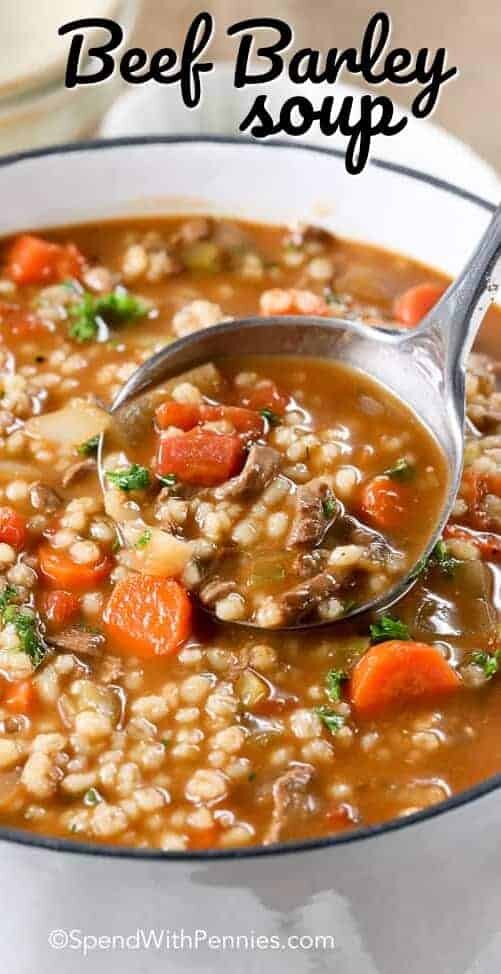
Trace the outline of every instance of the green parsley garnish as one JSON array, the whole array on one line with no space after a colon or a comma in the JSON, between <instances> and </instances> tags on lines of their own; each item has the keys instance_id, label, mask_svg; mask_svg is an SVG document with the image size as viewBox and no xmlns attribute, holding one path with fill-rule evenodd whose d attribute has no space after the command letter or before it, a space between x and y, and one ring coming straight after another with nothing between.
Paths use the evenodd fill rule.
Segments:
<instances>
[{"instance_id":1,"label":"green parsley garnish","mask_svg":"<svg viewBox=\"0 0 501 974\"><path fill-rule=\"evenodd\" d=\"M100 297L96 297L86 291L79 301L69 306L69 314L72 319L69 329L70 337L79 342L91 341L96 338L99 332L100 320L109 325L114 325L145 316L149 310L148 305L122 288L117 288L116 290Z\"/></svg>"},{"instance_id":2,"label":"green parsley garnish","mask_svg":"<svg viewBox=\"0 0 501 974\"><path fill-rule=\"evenodd\" d=\"M490 679L497 674L501 667L501 650L498 650L492 654L482 651L477 651L472 654L471 659L473 663L481 668L486 678Z\"/></svg>"},{"instance_id":3,"label":"green parsley garnish","mask_svg":"<svg viewBox=\"0 0 501 974\"><path fill-rule=\"evenodd\" d=\"M157 478L164 486L168 487L172 487L176 486L177 480L176 475L174 474L158 475L157 473Z\"/></svg>"},{"instance_id":4,"label":"green parsley garnish","mask_svg":"<svg viewBox=\"0 0 501 974\"><path fill-rule=\"evenodd\" d=\"M84 796L84 803L89 806L95 806L101 801L101 797L95 788L91 787L87 791Z\"/></svg>"},{"instance_id":5,"label":"green parsley garnish","mask_svg":"<svg viewBox=\"0 0 501 974\"><path fill-rule=\"evenodd\" d=\"M399 458L392 467L387 468L384 472L384 474L392 479L400 481L406 481L412 479L415 473L415 467L404 458Z\"/></svg>"},{"instance_id":6,"label":"green parsley garnish","mask_svg":"<svg viewBox=\"0 0 501 974\"><path fill-rule=\"evenodd\" d=\"M18 590L13 586L7 585L0 594L0 614L3 617L4 612L7 606L15 599L18 594Z\"/></svg>"},{"instance_id":7,"label":"green parsley garnish","mask_svg":"<svg viewBox=\"0 0 501 974\"><path fill-rule=\"evenodd\" d=\"M332 709L327 706L322 706L315 708L315 712L330 732L331 734L335 734L345 725L345 720L343 716L337 713Z\"/></svg>"},{"instance_id":8,"label":"green parsley garnish","mask_svg":"<svg viewBox=\"0 0 501 974\"><path fill-rule=\"evenodd\" d=\"M445 575L452 576L459 562L453 556L449 554L446 544L442 539L436 544L431 553L428 563L429 567L437 566Z\"/></svg>"},{"instance_id":9,"label":"green parsley garnish","mask_svg":"<svg viewBox=\"0 0 501 974\"><path fill-rule=\"evenodd\" d=\"M99 441L99 434L94 435L87 440L80 444L77 448L78 454L84 457L88 457L95 456L97 453Z\"/></svg>"},{"instance_id":10,"label":"green parsley garnish","mask_svg":"<svg viewBox=\"0 0 501 974\"><path fill-rule=\"evenodd\" d=\"M141 535L137 542L136 541L135 548L141 549L147 546L151 539L152 533L150 529L146 529Z\"/></svg>"},{"instance_id":11,"label":"green parsley garnish","mask_svg":"<svg viewBox=\"0 0 501 974\"><path fill-rule=\"evenodd\" d=\"M108 471L106 475L113 485L126 492L130 491L146 489L150 484L150 473L146 467L133 463L130 467L113 471Z\"/></svg>"},{"instance_id":12,"label":"green parsley garnish","mask_svg":"<svg viewBox=\"0 0 501 974\"><path fill-rule=\"evenodd\" d=\"M337 703L341 701L341 690L343 683L348 679L346 672L342 670L333 669L327 672L325 684L326 684L326 691L328 696L332 702Z\"/></svg>"},{"instance_id":13,"label":"green parsley garnish","mask_svg":"<svg viewBox=\"0 0 501 974\"><path fill-rule=\"evenodd\" d=\"M397 639L407 640L411 638L408 627L405 623L398 619L389 615L382 615L377 621L370 626L370 634L372 643L376 643L388 640Z\"/></svg>"},{"instance_id":14,"label":"green parsley garnish","mask_svg":"<svg viewBox=\"0 0 501 974\"><path fill-rule=\"evenodd\" d=\"M21 651L28 655L35 667L39 666L47 653L48 649L39 630L38 620L35 614L28 610L16 605L9 604L3 609L2 616L3 625L10 623L14 625L19 641Z\"/></svg>"},{"instance_id":15,"label":"green parsley garnish","mask_svg":"<svg viewBox=\"0 0 501 974\"><path fill-rule=\"evenodd\" d=\"M262 418L263 418L267 421L269 425L273 427L279 425L281 421L281 417L271 409L265 407L259 411Z\"/></svg>"},{"instance_id":16,"label":"green parsley garnish","mask_svg":"<svg viewBox=\"0 0 501 974\"><path fill-rule=\"evenodd\" d=\"M322 502L322 508L324 516L327 520L331 519L334 515L337 509L337 503L335 498L331 495L327 495Z\"/></svg>"}]
</instances>

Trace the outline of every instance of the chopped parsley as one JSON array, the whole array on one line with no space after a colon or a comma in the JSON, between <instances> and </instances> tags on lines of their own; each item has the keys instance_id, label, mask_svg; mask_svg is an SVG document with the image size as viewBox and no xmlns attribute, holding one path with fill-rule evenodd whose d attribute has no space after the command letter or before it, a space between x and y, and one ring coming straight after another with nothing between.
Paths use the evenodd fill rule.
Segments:
<instances>
[{"instance_id":1,"label":"chopped parsley","mask_svg":"<svg viewBox=\"0 0 501 974\"><path fill-rule=\"evenodd\" d=\"M176 486L177 479L175 474L171 474L159 475L157 473L157 478L164 486L168 487L172 487Z\"/></svg>"},{"instance_id":2,"label":"chopped parsley","mask_svg":"<svg viewBox=\"0 0 501 974\"><path fill-rule=\"evenodd\" d=\"M2 612L2 620L5 625L9 623L13 625L18 637L21 651L29 656L34 666L38 667L46 656L48 649L40 633L37 616L31 611L16 605L7 604Z\"/></svg>"},{"instance_id":3,"label":"chopped parsley","mask_svg":"<svg viewBox=\"0 0 501 974\"><path fill-rule=\"evenodd\" d=\"M333 496L328 494L322 501L322 508L324 516L328 520L332 518L336 512L337 508L337 504L336 500Z\"/></svg>"},{"instance_id":4,"label":"chopped parsley","mask_svg":"<svg viewBox=\"0 0 501 974\"><path fill-rule=\"evenodd\" d=\"M326 691L328 696L332 702L337 703L341 701L341 690L343 683L348 679L346 672L342 670L332 669L327 673L326 680Z\"/></svg>"},{"instance_id":5,"label":"chopped parsley","mask_svg":"<svg viewBox=\"0 0 501 974\"><path fill-rule=\"evenodd\" d=\"M94 435L87 440L80 444L77 448L78 454L84 457L88 457L95 456L97 453L99 442L99 434Z\"/></svg>"},{"instance_id":6,"label":"chopped parsley","mask_svg":"<svg viewBox=\"0 0 501 974\"><path fill-rule=\"evenodd\" d=\"M0 615L3 617L5 609L11 604L18 594L18 590L13 586L7 585L0 594Z\"/></svg>"},{"instance_id":7,"label":"chopped parsley","mask_svg":"<svg viewBox=\"0 0 501 974\"><path fill-rule=\"evenodd\" d=\"M399 458L392 467L387 468L384 472L384 474L392 479L399 481L408 481L415 475L415 466L407 461L405 458Z\"/></svg>"},{"instance_id":8,"label":"chopped parsley","mask_svg":"<svg viewBox=\"0 0 501 974\"><path fill-rule=\"evenodd\" d=\"M335 734L345 725L345 720L343 716L337 713L331 708L327 706L322 706L315 708L315 712L330 732L331 734Z\"/></svg>"},{"instance_id":9,"label":"chopped parsley","mask_svg":"<svg viewBox=\"0 0 501 974\"><path fill-rule=\"evenodd\" d=\"M486 678L490 679L499 672L501 665L501 650L498 650L491 654L483 651L477 651L472 654L471 661L476 665L481 668Z\"/></svg>"},{"instance_id":10,"label":"chopped parsley","mask_svg":"<svg viewBox=\"0 0 501 974\"><path fill-rule=\"evenodd\" d=\"M101 797L95 788L91 787L87 790L84 796L84 803L88 806L94 806L100 803Z\"/></svg>"},{"instance_id":11,"label":"chopped parsley","mask_svg":"<svg viewBox=\"0 0 501 974\"><path fill-rule=\"evenodd\" d=\"M399 619L388 615L382 615L377 621L370 626L370 634L372 643L376 643L388 640L399 639L407 641L410 637L409 629L407 625Z\"/></svg>"},{"instance_id":12,"label":"chopped parsley","mask_svg":"<svg viewBox=\"0 0 501 974\"><path fill-rule=\"evenodd\" d=\"M265 407L259 411L262 418L264 418L268 423L272 427L279 425L281 421L281 417L271 409Z\"/></svg>"},{"instance_id":13,"label":"chopped parsley","mask_svg":"<svg viewBox=\"0 0 501 974\"><path fill-rule=\"evenodd\" d=\"M152 533L150 529L146 529L141 535L135 545L135 548L141 549L147 546L151 539Z\"/></svg>"},{"instance_id":14,"label":"chopped parsley","mask_svg":"<svg viewBox=\"0 0 501 974\"><path fill-rule=\"evenodd\" d=\"M428 563L428 567L438 567L445 575L452 576L459 562L450 554L444 541L440 540L436 544L431 553Z\"/></svg>"},{"instance_id":15,"label":"chopped parsley","mask_svg":"<svg viewBox=\"0 0 501 974\"><path fill-rule=\"evenodd\" d=\"M98 335L101 320L110 325L118 324L145 316L149 311L148 305L122 288L118 288L108 294L97 297L85 291L80 300L72 304L69 308L69 315L72 320L69 327L69 336L79 342L86 342L94 340Z\"/></svg>"},{"instance_id":16,"label":"chopped parsley","mask_svg":"<svg viewBox=\"0 0 501 974\"><path fill-rule=\"evenodd\" d=\"M146 489L150 484L150 473L146 467L133 463L127 468L107 472L106 475L113 485L126 492Z\"/></svg>"}]
</instances>

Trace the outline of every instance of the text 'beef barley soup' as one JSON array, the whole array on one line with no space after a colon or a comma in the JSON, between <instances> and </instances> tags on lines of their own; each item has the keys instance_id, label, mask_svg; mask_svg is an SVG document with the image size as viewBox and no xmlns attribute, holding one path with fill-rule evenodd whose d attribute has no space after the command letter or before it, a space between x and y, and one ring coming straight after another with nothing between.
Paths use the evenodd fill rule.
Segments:
<instances>
[{"instance_id":1,"label":"text 'beef barley soup'","mask_svg":"<svg viewBox=\"0 0 501 974\"><path fill-rule=\"evenodd\" d=\"M501 398L496 389L496 361L484 354L470 356L467 411L478 432L467 437L464 475L452 519L410 593L389 612L342 622L344 613L393 586L425 548L447 487L447 471L438 447L413 414L365 376L319 360L266 356L209 362L157 389L144 414L112 421L105 408L138 365L169 341L232 317L298 313L361 318L369 323L414 327L442 293L445 281L416 263L372 248L338 240L321 230L273 228L196 217L102 224L19 236L3 243L0 277L0 822L41 833L168 850L223 848L327 835L423 809L501 769L501 655L496 597L501 546ZM337 623L309 634L273 630L305 619ZM500 323L498 310L490 312L482 335L485 348ZM104 432L104 491L97 478L96 449ZM237 620L269 627L268 632L230 625Z\"/></svg>"}]
</instances>

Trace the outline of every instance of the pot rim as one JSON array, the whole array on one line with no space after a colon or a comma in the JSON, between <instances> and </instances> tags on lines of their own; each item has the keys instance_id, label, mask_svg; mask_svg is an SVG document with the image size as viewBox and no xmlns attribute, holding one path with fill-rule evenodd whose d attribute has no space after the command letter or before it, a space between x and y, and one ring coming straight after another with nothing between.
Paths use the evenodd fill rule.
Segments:
<instances>
[{"instance_id":1,"label":"pot rim","mask_svg":"<svg viewBox=\"0 0 501 974\"><path fill-rule=\"evenodd\" d=\"M54 836L46 836L13 827L0 827L0 840L52 851L117 859L204 862L223 860L251 859L319 850L356 843L432 820L445 813L462 807L493 792L501 787L501 773L489 777L473 787L460 791L444 801L416 813L338 835L307 840L244 848L188 851L166 851L159 849L143 849L88 842ZM161 135L129 136L64 143L17 152L0 157L0 170L27 160L51 156L125 148L133 146L195 144L250 146L273 150L290 149L312 155L322 155L338 159L345 158L342 149L271 139L261 144L248 136L190 135ZM495 206L484 198L438 177L399 164L372 158L369 165L428 185L473 204L490 213L495 212Z\"/></svg>"}]
</instances>

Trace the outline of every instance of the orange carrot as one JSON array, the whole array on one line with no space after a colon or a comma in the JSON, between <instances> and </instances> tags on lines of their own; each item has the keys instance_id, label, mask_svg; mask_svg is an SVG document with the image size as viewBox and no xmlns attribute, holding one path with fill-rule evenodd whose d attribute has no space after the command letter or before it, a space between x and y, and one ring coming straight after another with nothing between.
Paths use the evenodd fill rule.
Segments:
<instances>
[{"instance_id":1,"label":"orange carrot","mask_svg":"<svg viewBox=\"0 0 501 974\"><path fill-rule=\"evenodd\" d=\"M211 422L221 420L227 420L235 429L239 433L257 437L261 436L264 431L264 425L263 418L254 410L241 407L213 404L203 404L200 409L202 422Z\"/></svg>"},{"instance_id":2,"label":"orange carrot","mask_svg":"<svg viewBox=\"0 0 501 974\"><path fill-rule=\"evenodd\" d=\"M38 551L40 568L45 580L55 587L73 590L90 590L107 578L113 568L113 559L108 553L102 554L94 564L76 564L65 550L52 548L49 543L42 543Z\"/></svg>"},{"instance_id":3,"label":"orange carrot","mask_svg":"<svg viewBox=\"0 0 501 974\"><path fill-rule=\"evenodd\" d=\"M52 283L61 281L68 277L79 277L85 263L83 257L74 244L68 244L62 245L53 243L33 235L25 234L16 238L7 256L6 273L18 284L33 284Z\"/></svg>"},{"instance_id":4,"label":"orange carrot","mask_svg":"<svg viewBox=\"0 0 501 974\"><path fill-rule=\"evenodd\" d=\"M427 644L409 641L390 640L376 645L369 649L355 666L349 684L349 698L358 716L369 717L380 715L397 704L405 705L419 699L447 694L457 689L461 683L460 678L436 648Z\"/></svg>"},{"instance_id":5,"label":"orange carrot","mask_svg":"<svg viewBox=\"0 0 501 974\"><path fill-rule=\"evenodd\" d=\"M195 404L181 403L172 400L168 400L160 405L157 409L155 415L157 425L161 429L165 429L169 427L176 427L185 431L188 431L197 425L200 421L200 406Z\"/></svg>"},{"instance_id":6,"label":"orange carrot","mask_svg":"<svg viewBox=\"0 0 501 974\"><path fill-rule=\"evenodd\" d=\"M394 313L397 320L405 327L412 328L416 326L425 316L437 302L447 288L443 285L428 282L410 288L396 298L394 304Z\"/></svg>"},{"instance_id":7,"label":"orange carrot","mask_svg":"<svg viewBox=\"0 0 501 974\"><path fill-rule=\"evenodd\" d=\"M174 653L190 635L192 624L192 606L188 595L183 587L175 580L138 574L132 574L116 583L106 608L104 619L108 635L112 638L118 652L147 658Z\"/></svg>"},{"instance_id":8,"label":"orange carrot","mask_svg":"<svg viewBox=\"0 0 501 974\"><path fill-rule=\"evenodd\" d=\"M280 393L275 383L270 380L263 380L252 386L244 389L241 395L241 400L242 406L258 412L263 409L268 409L280 416L284 413L291 399L285 394Z\"/></svg>"},{"instance_id":9,"label":"orange carrot","mask_svg":"<svg viewBox=\"0 0 501 974\"><path fill-rule=\"evenodd\" d=\"M46 594L43 603L44 612L48 623L55 627L60 627L74 619L79 614L80 608L80 602L77 596L61 589L57 589Z\"/></svg>"},{"instance_id":10,"label":"orange carrot","mask_svg":"<svg viewBox=\"0 0 501 974\"><path fill-rule=\"evenodd\" d=\"M244 458L244 444L238 435L218 434L208 430L195 428L183 435L166 437L160 440L157 457L157 471L160 475L173 474L183 483L211 487L222 483L240 471Z\"/></svg>"},{"instance_id":11,"label":"orange carrot","mask_svg":"<svg viewBox=\"0 0 501 974\"><path fill-rule=\"evenodd\" d=\"M4 705L13 713L18 713L29 714L34 708L36 701L36 687L31 679L17 681L9 685L6 696L3 701Z\"/></svg>"},{"instance_id":12,"label":"orange carrot","mask_svg":"<svg viewBox=\"0 0 501 974\"><path fill-rule=\"evenodd\" d=\"M391 530L400 527L408 514L414 495L412 488L407 485L397 482L386 475L380 475L365 483L361 489L360 498L360 506L362 511L374 525L384 530Z\"/></svg>"},{"instance_id":13,"label":"orange carrot","mask_svg":"<svg viewBox=\"0 0 501 974\"><path fill-rule=\"evenodd\" d=\"M187 432L202 422L212 422L222 420L226 420L231 423L237 432L258 437L264 432L264 425L263 418L256 411L239 407L218 404L204 403L199 405L180 403L171 400L162 404L156 411L156 421L161 430L173 426Z\"/></svg>"},{"instance_id":14,"label":"orange carrot","mask_svg":"<svg viewBox=\"0 0 501 974\"><path fill-rule=\"evenodd\" d=\"M27 532L26 521L24 517L9 507L2 507L0 510L0 542L9 544L18 551L25 547L27 540Z\"/></svg>"}]
</instances>

